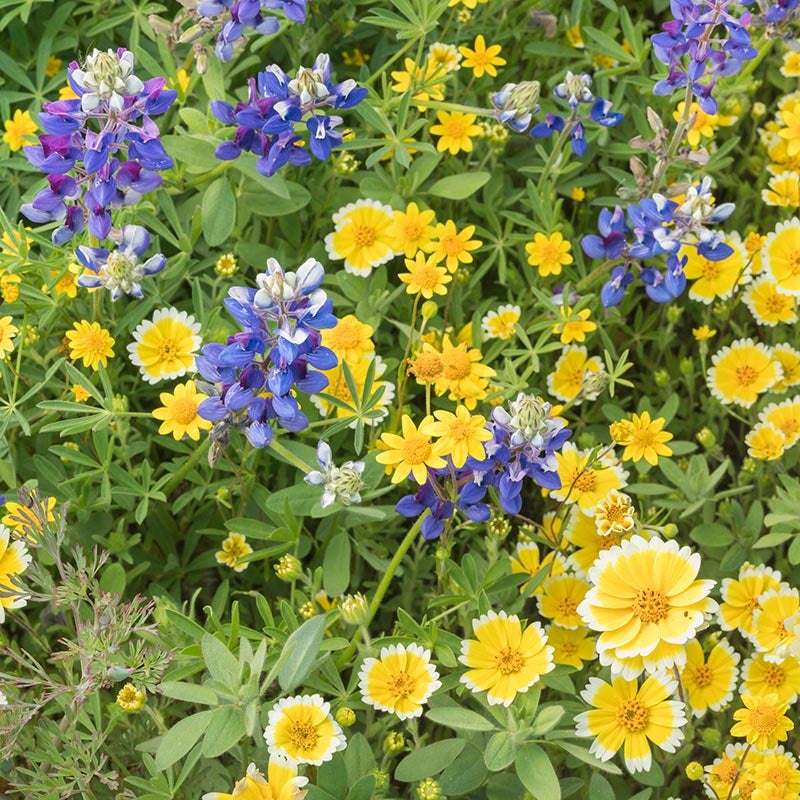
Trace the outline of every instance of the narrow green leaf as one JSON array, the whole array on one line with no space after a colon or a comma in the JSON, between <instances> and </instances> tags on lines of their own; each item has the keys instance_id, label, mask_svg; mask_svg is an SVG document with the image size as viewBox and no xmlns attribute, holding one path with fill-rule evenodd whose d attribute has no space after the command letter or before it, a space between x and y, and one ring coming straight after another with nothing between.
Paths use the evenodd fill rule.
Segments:
<instances>
[{"instance_id":1,"label":"narrow green leaf","mask_svg":"<svg viewBox=\"0 0 800 800\"><path fill-rule=\"evenodd\" d=\"M473 194L488 182L491 176L488 172L463 173L439 179L427 190L429 194L439 197L455 200L465 199Z\"/></svg>"},{"instance_id":2,"label":"narrow green leaf","mask_svg":"<svg viewBox=\"0 0 800 800\"><path fill-rule=\"evenodd\" d=\"M165 770L187 754L203 734L211 719L213 711L203 711L180 720L166 733L160 739L155 755L155 763L158 770Z\"/></svg>"},{"instance_id":3,"label":"narrow green leaf","mask_svg":"<svg viewBox=\"0 0 800 800\"><path fill-rule=\"evenodd\" d=\"M213 247L224 243L230 235L234 227L236 215L236 201L230 185L230 180L223 176L214 181L205 191L202 203L202 215L203 235L208 245Z\"/></svg>"},{"instance_id":4,"label":"narrow green leaf","mask_svg":"<svg viewBox=\"0 0 800 800\"><path fill-rule=\"evenodd\" d=\"M394 776L396 780L404 782L418 781L436 774L444 770L457 757L467 744L466 740L453 738L433 743L411 753L401 760L395 771Z\"/></svg>"},{"instance_id":5,"label":"narrow green leaf","mask_svg":"<svg viewBox=\"0 0 800 800\"><path fill-rule=\"evenodd\" d=\"M490 731L495 729L495 725L484 717L477 713L466 709L454 707L446 707L444 708L433 708L428 710L426 717L435 723L459 730Z\"/></svg>"},{"instance_id":6,"label":"narrow green leaf","mask_svg":"<svg viewBox=\"0 0 800 800\"><path fill-rule=\"evenodd\" d=\"M289 636L284 646L279 660L278 681L283 691L289 691L299 685L309 673L315 660L318 656L326 625L326 619L324 615L319 615L308 620Z\"/></svg>"}]
</instances>

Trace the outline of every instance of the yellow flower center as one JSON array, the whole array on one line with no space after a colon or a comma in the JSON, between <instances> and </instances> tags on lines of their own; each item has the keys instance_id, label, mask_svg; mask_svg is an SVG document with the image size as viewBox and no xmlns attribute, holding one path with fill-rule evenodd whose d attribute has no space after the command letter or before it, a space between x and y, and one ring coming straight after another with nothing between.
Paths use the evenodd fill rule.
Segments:
<instances>
[{"instance_id":1,"label":"yellow flower center","mask_svg":"<svg viewBox=\"0 0 800 800\"><path fill-rule=\"evenodd\" d=\"M641 430L633 433L634 442L642 448L647 448L653 446L655 439L654 434L648 430Z\"/></svg>"},{"instance_id":2,"label":"yellow flower center","mask_svg":"<svg viewBox=\"0 0 800 800\"><path fill-rule=\"evenodd\" d=\"M471 369L471 362L467 352L463 349L459 348L450 350L448 354L448 360L443 366L444 377L450 380L460 380L467 377L470 373Z\"/></svg>"},{"instance_id":3,"label":"yellow flower center","mask_svg":"<svg viewBox=\"0 0 800 800\"><path fill-rule=\"evenodd\" d=\"M777 727L779 720L779 715L777 709L768 705L762 705L751 710L749 717L750 728L756 733L760 735L771 735Z\"/></svg>"},{"instance_id":4,"label":"yellow flower center","mask_svg":"<svg viewBox=\"0 0 800 800\"><path fill-rule=\"evenodd\" d=\"M518 672L523 667L523 658L519 651L513 648L507 647L501 649L495 659L495 668L504 675L506 675Z\"/></svg>"},{"instance_id":5,"label":"yellow flower center","mask_svg":"<svg viewBox=\"0 0 800 800\"><path fill-rule=\"evenodd\" d=\"M746 365L737 368L735 372L738 383L743 386L748 386L754 383L757 379L757 372L751 365Z\"/></svg>"},{"instance_id":6,"label":"yellow flower center","mask_svg":"<svg viewBox=\"0 0 800 800\"><path fill-rule=\"evenodd\" d=\"M778 664L767 664L764 671L763 680L768 686L776 688L783 686L786 677L783 669Z\"/></svg>"},{"instance_id":7,"label":"yellow flower center","mask_svg":"<svg viewBox=\"0 0 800 800\"><path fill-rule=\"evenodd\" d=\"M434 266L424 266L417 269L413 272L413 280L421 289L428 290L433 290L440 284L440 275L438 269Z\"/></svg>"},{"instance_id":8,"label":"yellow flower center","mask_svg":"<svg viewBox=\"0 0 800 800\"><path fill-rule=\"evenodd\" d=\"M780 314L791 304L792 300L787 296L781 296L775 293L766 298L765 305L768 312L775 314Z\"/></svg>"},{"instance_id":9,"label":"yellow flower center","mask_svg":"<svg viewBox=\"0 0 800 800\"><path fill-rule=\"evenodd\" d=\"M370 247L375 241L376 236L373 228L369 226L361 224L355 224L355 230L354 237L356 244L360 247Z\"/></svg>"},{"instance_id":10,"label":"yellow flower center","mask_svg":"<svg viewBox=\"0 0 800 800\"><path fill-rule=\"evenodd\" d=\"M708 280L715 280L721 273L721 269L718 262L708 261L704 261L701 268L702 277Z\"/></svg>"},{"instance_id":11,"label":"yellow flower center","mask_svg":"<svg viewBox=\"0 0 800 800\"><path fill-rule=\"evenodd\" d=\"M638 594L633 603L633 612L641 621L646 623L657 622L667 617L669 609L669 603L667 597L663 592L650 589L643 589Z\"/></svg>"},{"instance_id":12,"label":"yellow flower center","mask_svg":"<svg viewBox=\"0 0 800 800\"><path fill-rule=\"evenodd\" d=\"M606 520L612 525L626 521L627 511L627 507L615 504L602 507L602 513Z\"/></svg>"},{"instance_id":13,"label":"yellow flower center","mask_svg":"<svg viewBox=\"0 0 800 800\"><path fill-rule=\"evenodd\" d=\"M94 355L99 355L105 351L106 338L103 332L90 329L83 332L81 338L76 344L78 350Z\"/></svg>"},{"instance_id":14,"label":"yellow flower center","mask_svg":"<svg viewBox=\"0 0 800 800\"><path fill-rule=\"evenodd\" d=\"M576 654L578 650L578 645L575 643L570 641L566 641L561 643L560 648L564 656L570 657Z\"/></svg>"},{"instance_id":15,"label":"yellow flower center","mask_svg":"<svg viewBox=\"0 0 800 800\"><path fill-rule=\"evenodd\" d=\"M576 613L577 606L573 599L568 597L565 597L560 600L557 605L557 609L560 614L564 616L570 616Z\"/></svg>"},{"instance_id":16,"label":"yellow flower center","mask_svg":"<svg viewBox=\"0 0 800 800\"><path fill-rule=\"evenodd\" d=\"M713 680L713 672L707 664L697 666L693 671L693 675L692 676L697 687L704 688L710 686Z\"/></svg>"},{"instance_id":17,"label":"yellow flower center","mask_svg":"<svg viewBox=\"0 0 800 800\"><path fill-rule=\"evenodd\" d=\"M464 441L472 437L473 429L469 422L457 418L449 424L448 435L451 438L456 441Z\"/></svg>"},{"instance_id":18,"label":"yellow flower center","mask_svg":"<svg viewBox=\"0 0 800 800\"><path fill-rule=\"evenodd\" d=\"M576 474L574 478L570 483L574 488L582 492L590 492L594 490L596 485L596 476L594 470L585 470Z\"/></svg>"},{"instance_id":19,"label":"yellow flower center","mask_svg":"<svg viewBox=\"0 0 800 800\"><path fill-rule=\"evenodd\" d=\"M407 240L412 242L417 240L422 235L423 229L419 223L415 221L406 221L403 227L403 235Z\"/></svg>"},{"instance_id":20,"label":"yellow flower center","mask_svg":"<svg viewBox=\"0 0 800 800\"><path fill-rule=\"evenodd\" d=\"M392 675L387 682L389 693L393 696L402 698L406 698L413 690L415 682L411 676L403 672L399 672Z\"/></svg>"},{"instance_id":21,"label":"yellow flower center","mask_svg":"<svg viewBox=\"0 0 800 800\"><path fill-rule=\"evenodd\" d=\"M462 244L457 235L449 235L441 238L440 245L445 254L449 256L457 255L462 252L463 248Z\"/></svg>"},{"instance_id":22,"label":"yellow flower center","mask_svg":"<svg viewBox=\"0 0 800 800\"><path fill-rule=\"evenodd\" d=\"M460 138L464 136L466 131L466 125L460 120L452 120L451 118L446 127L446 135L453 138Z\"/></svg>"},{"instance_id":23,"label":"yellow flower center","mask_svg":"<svg viewBox=\"0 0 800 800\"><path fill-rule=\"evenodd\" d=\"M411 368L415 376L421 380L426 381L433 381L441 375L443 366L441 358L438 353L428 352L421 352L414 360L411 364Z\"/></svg>"},{"instance_id":24,"label":"yellow flower center","mask_svg":"<svg viewBox=\"0 0 800 800\"><path fill-rule=\"evenodd\" d=\"M306 721L298 720L293 722L289 730L288 735L289 740L298 750L305 751L312 751L320 737L314 725Z\"/></svg>"},{"instance_id":25,"label":"yellow flower center","mask_svg":"<svg viewBox=\"0 0 800 800\"><path fill-rule=\"evenodd\" d=\"M612 547L620 544L621 540L619 536L612 532L604 536L601 536L600 539L599 551L601 552Z\"/></svg>"},{"instance_id":26,"label":"yellow flower center","mask_svg":"<svg viewBox=\"0 0 800 800\"><path fill-rule=\"evenodd\" d=\"M793 250L786 258L787 265L791 276L796 276L800 275L800 250Z\"/></svg>"},{"instance_id":27,"label":"yellow flower center","mask_svg":"<svg viewBox=\"0 0 800 800\"><path fill-rule=\"evenodd\" d=\"M427 437L420 433L415 433L404 440L401 450L403 460L408 464L412 465L423 464L427 460L431 453L432 447Z\"/></svg>"},{"instance_id":28,"label":"yellow flower center","mask_svg":"<svg viewBox=\"0 0 800 800\"><path fill-rule=\"evenodd\" d=\"M766 770L764 774L764 783L771 782L777 787L781 787L788 783L788 779L789 777L785 768L775 765L773 765Z\"/></svg>"},{"instance_id":29,"label":"yellow flower center","mask_svg":"<svg viewBox=\"0 0 800 800\"><path fill-rule=\"evenodd\" d=\"M644 730L647 726L649 719L649 711L637 698L629 698L622 703L617 710L616 715L616 720L619 725L627 731L633 733L638 733Z\"/></svg>"},{"instance_id":30,"label":"yellow flower center","mask_svg":"<svg viewBox=\"0 0 800 800\"><path fill-rule=\"evenodd\" d=\"M354 349L359 345L361 338L358 325L352 321L340 321L335 331L331 332L329 340L332 349L345 350L350 350Z\"/></svg>"},{"instance_id":31,"label":"yellow flower center","mask_svg":"<svg viewBox=\"0 0 800 800\"><path fill-rule=\"evenodd\" d=\"M178 346L174 340L165 339L160 342L158 349L159 356L162 361L166 361L173 360L178 354Z\"/></svg>"},{"instance_id":32,"label":"yellow flower center","mask_svg":"<svg viewBox=\"0 0 800 800\"><path fill-rule=\"evenodd\" d=\"M175 400L171 408L172 417L174 421L182 425L186 425L192 422L196 417L198 405L194 399L189 397L184 397Z\"/></svg>"},{"instance_id":33,"label":"yellow flower center","mask_svg":"<svg viewBox=\"0 0 800 800\"><path fill-rule=\"evenodd\" d=\"M729 784L735 780L739 772L737 765L732 759L726 759L716 767L716 774L719 782Z\"/></svg>"}]
</instances>

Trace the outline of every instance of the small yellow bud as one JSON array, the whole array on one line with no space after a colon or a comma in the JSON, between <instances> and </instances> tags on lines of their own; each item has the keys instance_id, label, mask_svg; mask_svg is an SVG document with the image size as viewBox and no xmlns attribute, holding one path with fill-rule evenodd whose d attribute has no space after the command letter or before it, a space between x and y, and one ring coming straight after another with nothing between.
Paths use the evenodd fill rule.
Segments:
<instances>
[{"instance_id":1,"label":"small yellow bud","mask_svg":"<svg viewBox=\"0 0 800 800\"><path fill-rule=\"evenodd\" d=\"M688 764L685 770L686 776L693 781L698 781L702 779L704 775L704 767L698 761L693 761Z\"/></svg>"},{"instance_id":2,"label":"small yellow bud","mask_svg":"<svg viewBox=\"0 0 800 800\"><path fill-rule=\"evenodd\" d=\"M427 300L422 304L421 309L423 319L428 320L432 319L436 315L438 311L438 306L436 302L432 300Z\"/></svg>"},{"instance_id":3,"label":"small yellow bud","mask_svg":"<svg viewBox=\"0 0 800 800\"><path fill-rule=\"evenodd\" d=\"M368 613L368 606L367 601L363 594L358 593L354 595L347 595L342 599L340 607L342 618L346 623L353 625L365 624Z\"/></svg>"},{"instance_id":4,"label":"small yellow bud","mask_svg":"<svg viewBox=\"0 0 800 800\"><path fill-rule=\"evenodd\" d=\"M128 683L119 692L116 699L116 703L121 709L127 713L139 712L143 707L146 700L146 696L144 691L136 688L132 683Z\"/></svg>"},{"instance_id":5,"label":"small yellow bud","mask_svg":"<svg viewBox=\"0 0 800 800\"><path fill-rule=\"evenodd\" d=\"M419 800L438 800L441 796L441 789L437 781L431 778L427 778L419 784L416 789L415 792Z\"/></svg>"},{"instance_id":6,"label":"small yellow bud","mask_svg":"<svg viewBox=\"0 0 800 800\"><path fill-rule=\"evenodd\" d=\"M279 559L277 563L272 566L274 570L280 579L289 582L299 577L302 573L302 564L296 557L290 554L285 554Z\"/></svg>"},{"instance_id":7,"label":"small yellow bud","mask_svg":"<svg viewBox=\"0 0 800 800\"><path fill-rule=\"evenodd\" d=\"M351 727L356 721L356 714L350 707L342 707L335 713L335 720L342 728Z\"/></svg>"},{"instance_id":8,"label":"small yellow bud","mask_svg":"<svg viewBox=\"0 0 800 800\"><path fill-rule=\"evenodd\" d=\"M406 745L405 736L399 732L390 732L386 737L384 741L384 751L388 754L397 754L403 751Z\"/></svg>"}]
</instances>

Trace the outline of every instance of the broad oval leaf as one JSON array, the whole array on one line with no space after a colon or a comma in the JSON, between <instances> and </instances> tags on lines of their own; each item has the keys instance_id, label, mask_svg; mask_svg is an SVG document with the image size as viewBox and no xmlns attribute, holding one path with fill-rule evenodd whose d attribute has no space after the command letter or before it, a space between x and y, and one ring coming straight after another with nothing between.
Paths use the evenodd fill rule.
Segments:
<instances>
[{"instance_id":1,"label":"broad oval leaf","mask_svg":"<svg viewBox=\"0 0 800 800\"><path fill-rule=\"evenodd\" d=\"M517 775L523 784L536 800L561 800L561 790L557 776L547 753L538 745L534 743L525 744L519 751L515 763Z\"/></svg>"},{"instance_id":2,"label":"broad oval leaf","mask_svg":"<svg viewBox=\"0 0 800 800\"><path fill-rule=\"evenodd\" d=\"M319 615L308 620L289 636L283 648L280 659L281 665L278 672L278 681L283 691L288 691L299 685L303 681L310 671L314 661L319 654L321 644L326 626L326 619L324 615Z\"/></svg>"},{"instance_id":3,"label":"broad oval leaf","mask_svg":"<svg viewBox=\"0 0 800 800\"><path fill-rule=\"evenodd\" d=\"M161 737L155 755L155 762L157 770L165 770L184 756L194 746L206 729L214 712L207 710L182 719Z\"/></svg>"},{"instance_id":4,"label":"broad oval leaf","mask_svg":"<svg viewBox=\"0 0 800 800\"><path fill-rule=\"evenodd\" d=\"M450 765L461 752L467 744L466 740L453 738L437 742L410 753L398 765L394 774L395 779L404 782L412 782L421 780L441 772Z\"/></svg>"},{"instance_id":5,"label":"broad oval leaf","mask_svg":"<svg viewBox=\"0 0 800 800\"><path fill-rule=\"evenodd\" d=\"M488 172L480 172L463 173L439 179L428 189L428 193L435 196L455 200L460 200L469 197L488 182L491 176Z\"/></svg>"},{"instance_id":6,"label":"broad oval leaf","mask_svg":"<svg viewBox=\"0 0 800 800\"><path fill-rule=\"evenodd\" d=\"M214 181L206 190L203 198L201 215L203 228L203 234L207 244L213 247L224 243L230 235L234 227L236 215L236 201L230 185L230 180L223 176Z\"/></svg>"},{"instance_id":7,"label":"broad oval leaf","mask_svg":"<svg viewBox=\"0 0 800 800\"><path fill-rule=\"evenodd\" d=\"M436 723L459 730L490 731L496 727L493 723L477 713L466 709L451 707L433 708L428 710L426 717Z\"/></svg>"}]
</instances>

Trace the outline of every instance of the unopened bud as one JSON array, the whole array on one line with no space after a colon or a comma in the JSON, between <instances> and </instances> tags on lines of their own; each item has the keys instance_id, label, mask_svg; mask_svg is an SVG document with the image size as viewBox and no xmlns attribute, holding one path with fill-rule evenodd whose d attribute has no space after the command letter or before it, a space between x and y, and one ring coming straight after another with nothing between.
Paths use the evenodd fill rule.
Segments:
<instances>
[{"instance_id":1,"label":"unopened bud","mask_svg":"<svg viewBox=\"0 0 800 800\"><path fill-rule=\"evenodd\" d=\"M196 24L191 26L183 32L178 41L181 44L185 44L194 42L201 38L205 33L202 27Z\"/></svg>"},{"instance_id":2,"label":"unopened bud","mask_svg":"<svg viewBox=\"0 0 800 800\"><path fill-rule=\"evenodd\" d=\"M342 728L351 727L356 721L356 714L350 707L342 707L335 713L335 720Z\"/></svg>"},{"instance_id":3,"label":"unopened bud","mask_svg":"<svg viewBox=\"0 0 800 800\"><path fill-rule=\"evenodd\" d=\"M415 793L419 800L438 800L442 797L440 785L432 778L426 778L416 788Z\"/></svg>"},{"instance_id":4,"label":"unopened bud","mask_svg":"<svg viewBox=\"0 0 800 800\"><path fill-rule=\"evenodd\" d=\"M680 319L683 313L683 308L677 305L673 304L668 306L667 311L667 318L669 323L673 324L677 323Z\"/></svg>"},{"instance_id":5,"label":"unopened bud","mask_svg":"<svg viewBox=\"0 0 800 800\"><path fill-rule=\"evenodd\" d=\"M683 357L680 361L679 365L681 373L687 377L691 377L694 372L694 360L688 357Z\"/></svg>"},{"instance_id":6,"label":"unopened bud","mask_svg":"<svg viewBox=\"0 0 800 800\"><path fill-rule=\"evenodd\" d=\"M208 54L205 48L197 48L195 51L195 60L196 66L195 68L197 73L202 76L207 72L208 66Z\"/></svg>"},{"instance_id":7,"label":"unopened bud","mask_svg":"<svg viewBox=\"0 0 800 800\"><path fill-rule=\"evenodd\" d=\"M279 559L277 563L272 566L274 570L280 579L288 582L297 579L302 573L302 564L296 557L290 554L285 554Z\"/></svg>"},{"instance_id":8,"label":"unopened bud","mask_svg":"<svg viewBox=\"0 0 800 800\"><path fill-rule=\"evenodd\" d=\"M360 625L366 622L368 614L368 606L367 601L363 594L358 593L354 595L346 595L342 600L340 606L342 618L346 623L353 625Z\"/></svg>"},{"instance_id":9,"label":"unopened bud","mask_svg":"<svg viewBox=\"0 0 800 800\"><path fill-rule=\"evenodd\" d=\"M147 17L147 21L155 33L162 36L167 36L171 34L173 30L173 23L157 15L154 14Z\"/></svg>"},{"instance_id":10,"label":"unopened bud","mask_svg":"<svg viewBox=\"0 0 800 800\"><path fill-rule=\"evenodd\" d=\"M693 781L698 781L703 779L704 773L704 767L698 761L693 761L688 764L685 770L687 778Z\"/></svg>"},{"instance_id":11,"label":"unopened bud","mask_svg":"<svg viewBox=\"0 0 800 800\"><path fill-rule=\"evenodd\" d=\"M709 427L703 427L696 435L697 441L706 449L710 449L714 447L717 441L715 436Z\"/></svg>"},{"instance_id":12,"label":"unopened bud","mask_svg":"<svg viewBox=\"0 0 800 800\"><path fill-rule=\"evenodd\" d=\"M375 780L375 787L374 789L375 793L382 794L387 790L389 786L390 776L388 772L378 769L374 769L371 774L372 774Z\"/></svg>"},{"instance_id":13,"label":"unopened bud","mask_svg":"<svg viewBox=\"0 0 800 800\"><path fill-rule=\"evenodd\" d=\"M678 532L678 526L672 523L669 523L662 527L662 533L665 539L671 539L675 537Z\"/></svg>"},{"instance_id":14,"label":"unopened bud","mask_svg":"<svg viewBox=\"0 0 800 800\"><path fill-rule=\"evenodd\" d=\"M383 746L385 752L390 755L399 753L403 751L406 745L405 736L399 732L390 732L385 738Z\"/></svg>"},{"instance_id":15,"label":"unopened bud","mask_svg":"<svg viewBox=\"0 0 800 800\"><path fill-rule=\"evenodd\" d=\"M438 306L436 302L432 300L426 300L422 305L421 310L423 319L428 320L432 319L436 315L438 311Z\"/></svg>"},{"instance_id":16,"label":"unopened bud","mask_svg":"<svg viewBox=\"0 0 800 800\"><path fill-rule=\"evenodd\" d=\"M487 531L490 536L501 540L507 537L511 530L511 523L505 516L493 516L487 523Z\"/></svg>"},{"instance_id":17,"label":"unopened bud","mask_svg":"<svg viewBox=\"0 0 800 800\"><path fill-rule=\"evenodd\" d=\"M661 387L665 386L670 383L671 379L668 371L664 369L658 369L654 374L654 380L657 386Z\"/></svg>"}]
</instances>

